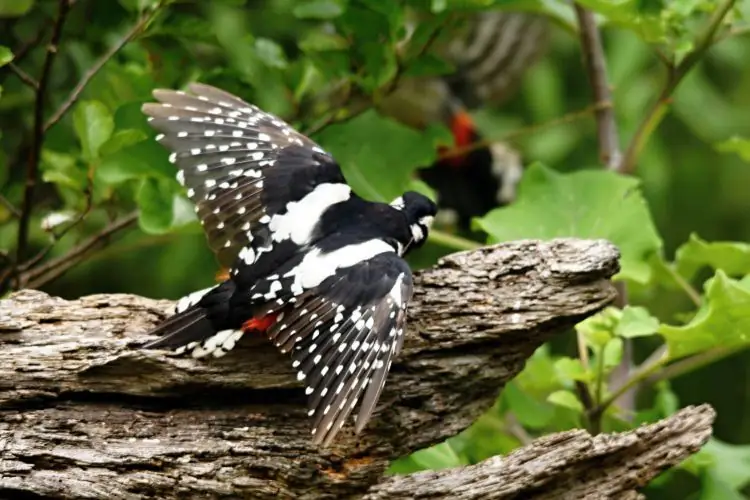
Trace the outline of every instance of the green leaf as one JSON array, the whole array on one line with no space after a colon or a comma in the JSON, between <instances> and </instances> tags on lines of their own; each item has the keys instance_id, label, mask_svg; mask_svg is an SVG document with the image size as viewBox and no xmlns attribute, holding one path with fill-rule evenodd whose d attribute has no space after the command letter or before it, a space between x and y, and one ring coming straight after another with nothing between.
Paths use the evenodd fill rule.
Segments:
<instances>
[{"instance_id":1,"label":"green leaf","mask_svg":"<svg viewBox=\"0 0 750 500\"><path fill-rule=\"evenodd\" d=\"M163 234L169 230L173 221L173 201L174 193L172 189L171 183L165 180L159 180L151 178L146 178L141 183L137 193L136 199L139 209L139 225L144 232L151 234Z\"/></svg>"},{"instance_id":2,"label":"green leaf","mask_svg":"<svg viewBox=\"0 0 750 500\"><path fill-rule=\"evenodd\" d=\"M602 352L604 369L608 371L619 365L622 359L623 349L623 340L620 338L612 338L605 346Z\"/></svg>"},{"instance_id":3,"label":"green leaf","mask_svg":"<svg viewBox=\"0 0 750 500\"><path fill-rule=\"evenodd\" d=\"M534 164L525 172L518 189L518 198L512 205L491 211L485 217L474 220L474 226L488 233L490 243L530 238L550 239L558 237L603 238L617 244L621 253L621 268L620 277L643 283L648 282L652 271L648 263L649 257L662 250L662 242L655 228L645 201L639 189L640 182L636 179L611 172L587 170L564 175L538 164Z\"/></svg>"},{"instance_id":4,"label":"green leaf","mask_svg":"<svg viewBox=\"0 0 750 500\"><path fill-rule=\"evenodd\" d=\"M99 152L100 156L104 157L115 153L125 147L136 144L147 139L147 134L138 129L125 129L121 130L118 130L100 147Z\"/></svg>"},{"instance_id":5,"label":"green leaf","mask_svg":"<svg viewBox=\"0 0 750 500\"><path fill-rule=\"evenodd\" d=\"M714 467L704 472L701 477L701 490L699 500L745 500L747 497L743 495L724 480L722 476L722 472L720 467Z\"/></svg>"},{"instance_id":6,"label":"green leaf","mask_svg":"<svg viewBox=\"0 0 750 500\"><path fill-rule=\"evenodd\" d=\"M292 12L295 17L303 19L332 19L341 15L344 10L342 5L340 2L332 0L313 0L302 3L298 3L293 9Z\"/></svg>"},{"instance_id":7,"label":"green leaf","mask_svg":"<svg viewBox=\"0 0 750 500\"><path fill-rule=\"evenodd\" d=\"M638 306L626 306L622 311L619 323L615 329L615 335L625 338L630 338L646 336L655 334L659 327L660 321L651 315L646 308Z\"/></svg>"},{"instance_id":8,"label":"green leaf","mask_svg":"<svg viewBox=\"0 0 750 500\"><path fill-rule=\"evenodd\" d=\"M44 148L41 154L42 181L70 188L77 192L82 192L86 183L86 172L76 164L76 158L69 154L59 152Z\"/></svg>"},{"instance_id":9,"label":"green leaf","mask_svg":"<svg viewBox=\"0 0 750 500\"><path fill-rule=\"evenodd\" d=\"M563 381L582 381L586 382L592 380L592 374L586 371L581 362L580 359L567 357L559 357L554 363L556 372Z\"/></svg>"},{"instance_id":10,"label":"green leaf","mask_svg":"<svg viewBox=\"0 0 750 500\"><path fill-rule=\"evenodd\" d=\"M416 131L384 117L372 109L347 122L332 125L323 130L317 138L320 144L332 154L342 166L346 178L355 191L366 198L383 201L390 201L400 195L408 188L414 171L419 167L429 165L433 162L436 153L430 138Z\"/></svg>"},{"instance_id":11,"label":"green leaf","mask_svg":"<svg viewBox=\"0 0 750 500\"><path fill-rule=\"evenodd\" d=\"M726 483L731 489L738 490L750 484L750 445L737 445L726 443L712 437L701 450L700 454L710 457L710 462L709 469L713 469L718 479Z\"/></svg>"},{"instance_id":12,"label":"green leaf","mask_svg":"<svg viewBox=\"0 0 750 500\"><path fill-rule=\"evenodd\" d=\"M453 449L449 443L443 443L427 449L421 450L411 455L411 459L421 466L425 469L433 470L437 470L455 467L468 464L466 460L462 459Z\"/></svg>"},{"instance_id":13,"label":"green leaf","mask_svg":"<svg viewBox=\"0 0 750 500\"><path fill-rule=\"evenodd\" d=\"M165 149L155 141L147 140L130 145L124 146L113 153L103 157L95 174L98 180L110 184L116 184L133 179L139 179L147 177L165 177L173 180L176 173L175 166L168 162L168 155Z\"/></svg>"},{"instance_id":14,"label":"green leaf","mask_svg":"<svg viewBox=\"0 0 750 500\"><path fill-rule=\"evenodd\" d=\"M677 272L689 280L694 277L695 273L704 266L708 266L716 270L720 269L730 276L742 276L750 273L750 244L737 242L706 242L695 234L691 234L689 241L677 249L675 257Z\"/></svg>"},{"instance_id":15,"label":"green leaf","mask_svg":"<svg viewBox=\"0 0 750 500\"><path fill-rule=\"evenodd\" d=\"M577 333L583 336L587 345L593 349L598 350L603 349L612 338L622 313L617 309L613 307L609 307L600 312L587 318L575 326Z\"/></svg>"},{"instance_id":16,"label":"green leaf","mask_svg":"<svg viewBox=\"0 0 750 500\"><path fill-rule=\"evenodd\" d=\"M4 46L0 46L0 67L4 66L12 61L14 57L12 51L8 48Z\"/></svg>"},{"instance_id":17,"label":"green leaf","mask_svg":"<svg viewBox=\"0 0 750 500\"><path fill-rule=\"evenodd\" d=\"M24 15L32 8L34 1L32 0L0 0L0 18L20 17Z\"/></svg>"},{"instance_id":18,"label":"green leaf","mask_svg":"<svg viewBox=\"0 0 750 500\"><path fill-rule=\"evenodd\" d=\"M397 70L397 62L395 53L391 47L387 44L377 43L373 42L371 43L362 43L359 47L359 51L364 59L363 64L363 76L354 79L366 90L371 93L390 81L396 76Z\"/></svg>"},{"instance_id":19,"label":"green leaf","mask_svg":"<svg viewBox=\"0 0 750 500\"><path fill-rule=\"evenodd\" d=\"M255 41L255 51L260 60L267 66L272 68L283 69L288 67L286 56L281 46L272 40L265 38L257 38Z\"/></svg>"},{"instance_id":20,"label":"green leaf","mask_svg":"<svg viewBox=\"0 0 750 500\"><path fill-rule=\"evenodd\" d=\"M427 53L409 62L406 70L403 75L409 77L440 76L453 73L456 70L454 66L439 56L429 53Z\"/></svg>"},{"instance_id":21,"label":"green leaf","mask_svg":"<svg viewBox=\"0 0 750 500\"><path fill-rule=\"evenodd\" d=\"M547 397L547 400L552 403L578 412L583 412L584 409L582 404L572 392L564 390L560 390L554 392Z\"/></svg>"},{"instance_id":22,"label":"green leaf","mask_svg":"<svg viewBox=\"0 0 750 500\"><path fill-rule=\"evenodd\" d=\"M518 420L523 426L532 429L542 429L547 426L551 422L555 415L554 408L519 388L515 382L511 382L502 390L502 397Z\"/></svg>"},{"instance_id":23,"label":"green leaf","mask_svg":"<svg viewBox=\"0 0 750 500\"><path fill-rule=\"evenodd\" d=\"M103 103L96 101L81 101L76 107L73 116L75 130L82 147L83 152L83 156L86 161L91 162L98 158L99 148L108 140L112 133L114 128L114 121L112 115Z\"/></svg>"},{"instance_id":24,"label":"green leaf","mask_svg":"<svg viewBox=\"0 0 750 500\"><path fill-rule=\"evenodd\" d=\"M715 277L706 282L705 303L688 325L681 326L661 325L658 331L665 339L668 346L670 359L679 358L715 347L736 348L747 346L750 342L750 290L740 282L730 279L723 271L718 270Z\"/></svg>"},{"instance_id":25,"label":"green leaf","mask_svg":"<svg viewBox=\"0 0 750 500\"><path fill-rule=\"evenodd\" d=\"M716 145L716 149L721 152L735 153L746 162L750 162L750 139L740 138L742 137L734 136L729 139Z\"/></svg>"}]
</instances>

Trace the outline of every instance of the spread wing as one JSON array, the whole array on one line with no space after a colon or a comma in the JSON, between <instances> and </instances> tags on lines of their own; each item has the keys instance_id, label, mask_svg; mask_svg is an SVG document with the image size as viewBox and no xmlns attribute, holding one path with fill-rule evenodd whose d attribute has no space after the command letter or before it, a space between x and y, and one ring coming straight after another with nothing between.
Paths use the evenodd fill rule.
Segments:
<instances>
[{"instance_id":1,"label":"spread wing","mask_svg":"<svg viewBox=\"0 0 750 500\"><path fill-rule=\"evenodd\" d=\"M351 192L336 161L313 141L294 130L282 120L222 90L204 84L191 84L188 92L157 89L153 94L160 103L146 103L142 110L159 133L157 140L171 150L170 161L178 167L177 179L187 190L188 197L195 203L197 215L204 227L210 248L215 252L224 268L232 267L241 250L245 264L252 264L262 253L271 251L281 241L291 241L298 246L308 243L318 218L330 205L349 199Z\"/></svg>"},{"instance_id":2,"label":"spread wing","mask_svg":"<svg viewBox=\"0 0 750 500\"><path fill-rule=\"evenodd\" d=\"M285 309L284 316L266 333L282 352L291 352L298 380L305 382L309 413L313 420L313 443L326 446L332 441L356 406L360 403L354 431L359 432L369 420L381 393L394 356L399 353L402 345L407 308L413 289L411 272L407 263L393 252L384 252L348 267L341 268L315 288L274 306Z\"/></svg>"}]
</instances>

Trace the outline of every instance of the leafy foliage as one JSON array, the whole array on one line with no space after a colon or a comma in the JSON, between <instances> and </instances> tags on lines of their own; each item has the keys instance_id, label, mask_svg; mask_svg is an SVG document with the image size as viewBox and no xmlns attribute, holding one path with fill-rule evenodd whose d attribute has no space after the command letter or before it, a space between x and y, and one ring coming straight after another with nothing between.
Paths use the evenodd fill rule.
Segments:
<instances>
[{"instance_id":1,"label":"leafy foliage","mask_svg":"<svg viewBox=\"0 0 750 500\"><path fill-rule=\"evenodd\" d=\"M570 174L561 174L540 165L533 165L526 171L519 188L518 198L512 206L496 209L477 221L477 226L488 234L490 242L508 241L523 238L538 238L545 239L557 237L604 238L616 243L621 252L622 277L646 283L650 277L649 257L661 250L662 242L656 231L644 200L638 189L639 180L603 171L583 171Z\"/></svg>"},{"instance_id":2,"label":"leafy foliage","mask_svg":"<svg viewBox=\"0 0 750 500\"><path fill-rule=\"evenodd\" d=\"M458 70L439 51L470 16L493 10L522 10L555 20L550 53L526 73L512 101L484 106L472 113L486 138L510 138L531 166L525 170L515 202L474 219L475 241L435 230L418 263L426 266L447 252L489 242L564 236L611 239L622 251L620 279L627 285L629 304L605 309L575 327L580 348L569 338L542 347L528 360L525 370L503 390L494 407L461 435L393 463L393 474L467 464L510 451L538 436L580 426L595 431L623 430L670 415L684 403L709 400L719 409L716 436L699 454L653 483L647 492L660 498L741 498L750 483L750 417L743 411L750 399L747 373L750 320L750 199L750 122L748 17L750 1L668 0L653 2L579 0L594 13L605 38L606 57L622 148L634 144L637 177L601 169L588 78L583 74L576 16L569 2L557 0L273 0L268 2L173 0L75 1L66 18L57 50L46 51L59 15L59 2L0 0L0 109L0 250L0 279L4 291L12 285L33 285L67 297L106 290L174 297L210 284L217 264L207 250L192 207L174 178L174 169L139 109L156 87L182 88L193 80L220 86L306 130L339 160L350 183L364 197L388 201L409 188L437 196L415 173L434 161L448 131L440 124L416 131L375 110L404 80L450 74ZM101 235L111 243L106 250L88 255L65 277L7 272L8 264L22 266L43 253L46 261L66 255L73 245ZM28 171L38 145L38 173L31 212L20 213L28 197ZM639 365L625 379L612 384L612 375L623 360ZM637 390L636 405L624 408L617 398L629 389ZM688 473L697 480L686 494L679 476ZM19 227L29 227L18 263ZM138 227L121 238L113 232L132 223ZM37 86L44 85L42 102L35 99ZM49 55L52 69L42 78Z\"/></svg>"}]
</instances>

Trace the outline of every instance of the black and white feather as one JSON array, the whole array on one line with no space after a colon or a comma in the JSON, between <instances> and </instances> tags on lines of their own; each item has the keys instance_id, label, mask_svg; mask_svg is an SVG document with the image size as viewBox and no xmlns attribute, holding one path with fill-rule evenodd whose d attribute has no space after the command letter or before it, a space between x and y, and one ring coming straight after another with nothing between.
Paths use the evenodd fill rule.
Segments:
<instances>
[{"instance_id":1,"label":"black and white feather","mask_svg":"<svg viewBox=\"0 0 750 500\"><path fill-rule=\"evenodd\" d=\"M151 332L161 336L143 347L168 348L197 357L225 355L249 329L258 328L281 352L288 353L308 396L308 414L313 420L313 443L329 445L357 406L355 430L360 432L372 415L394 358L402 347L408 301L412 294L412 274L402 255L424 243L437 206L421 194L409 191L389 204L366 201L352 192L335 160L315 143L297 132L283 121L223 91L205 85L191 84L191 93L162 90L154 92L160 103L146 104L144 110L159 133L157 140L173 151L169 159L179 167L177 177L194 203L211 247L230 270L229 279L216 286L190 294L179 301L174 315Z\"/></svg>"},{"instance_id":2,"label":"black and white feather","mask_svg":"<svg viewBox=\"0 0 750 500\"><path fill-rule=\"evenodd\" d=\"M413 289L411 272L407 264L394 252L385 251L349 267L341 268L309 293L302 293L285 312L283 316L266 334L282 352L291 352L298 380L304 382L308 403L308 414L313 420L313 442L327 447L359 403L354 432L359 432L369 421L382 390L393 359L401 351L408 303L411 298Z\"/></svg>"},{"instance_id":3,"label":"black and white feather","mask_svg":"<svg viewBox=\"0 0 750 500\"><path fill-rule=\"evenodd\" d=\"M172 151L170 161L178 167L177 179L187 190L188 197L195 203L197 215L204 226L209 245L225 267L231 267L240 253L245 264L252 264L262 253L271 251L278 242L288 239L300 246L309 243L313 225L329 206L349 199L351 191L334 159L314 142L296 131L282 120L224 91L202 84L191 84L189 88L194 95L180 91L156 90L153 95L161 102L144 104L143 110L150 118L150 124L161 133L157 137L158 141Z\"/></svg>"}]
</instances>

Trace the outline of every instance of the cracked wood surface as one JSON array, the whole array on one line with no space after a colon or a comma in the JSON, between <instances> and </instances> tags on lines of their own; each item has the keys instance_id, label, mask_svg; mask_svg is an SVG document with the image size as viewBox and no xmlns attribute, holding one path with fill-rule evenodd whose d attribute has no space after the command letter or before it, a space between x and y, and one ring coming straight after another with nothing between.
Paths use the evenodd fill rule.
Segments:
<instances>
[{"instance_id":1,"label":"cracked wood surface","mask_svg":"<svg viewBox=\"0 0 750 500\"><path fill-rule=\"evenodd\" d=\"M173 357L158 351L141 351L136 348L150 338L145 333L168 314L173 302L126 295L96 295L68 301L34 291L21 291L0 303L0 498L26 494L30 498L328 498L359 497L378 481L390 460L441 441L465 429L493 403L503 385L522 369L525 361L539 345L610 303L616 295L609 279L618 269L618 251L606 241L559 239L546 242L519 241L447 256L435 267L416 274L404 349L394 364L373 419L358 437L346 426L329 449L317 449L309 444L310 424L306 416L304 396L287 359L260 338L246 338L224 359L205 361Z\"/></svg>"}]
</instances>

